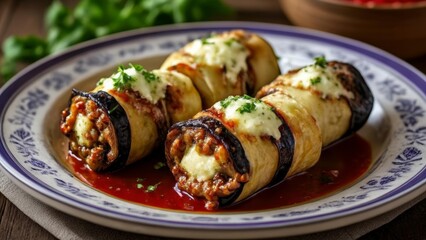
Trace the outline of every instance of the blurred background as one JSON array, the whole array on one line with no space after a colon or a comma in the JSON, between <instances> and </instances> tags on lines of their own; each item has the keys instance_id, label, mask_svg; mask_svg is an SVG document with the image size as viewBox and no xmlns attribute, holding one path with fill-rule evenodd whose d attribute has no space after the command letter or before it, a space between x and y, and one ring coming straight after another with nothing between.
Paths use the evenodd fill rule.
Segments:
<instances>
[{"instance_id":1,"label":"blurred background","mask_svg":"<svg viewBox=\"0 0 426 240\"><path fill-rule=\"evenodd\" d=\"M0 84L4 82L25 66L40 58L60 51L77 43L117 32L138 28L184 22L189 22L213 20L246 20L290 24L280 9L280 1L270 0L251 0L245 1L231 0L112 0L20 0L0 0L0 40L2 48L0 56Z\"/></svg>"}]
</instances>

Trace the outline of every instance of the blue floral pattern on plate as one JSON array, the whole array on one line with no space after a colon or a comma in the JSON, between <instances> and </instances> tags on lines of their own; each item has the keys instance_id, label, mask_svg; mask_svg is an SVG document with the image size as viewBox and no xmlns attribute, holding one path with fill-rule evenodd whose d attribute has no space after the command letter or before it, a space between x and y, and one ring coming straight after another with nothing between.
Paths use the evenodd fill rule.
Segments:
<instances>
[{"instance_id":1,"label":"blue floral pattern on plate","mask_svg":"<svg viewBox=\"0 0 426 240\"><path fill-rule=\"evenodd\" d=\"M82 211L97 214L113 220L124 219L136 224L151 224L164 227L238 230L251 228L264 229L277 226L286 229L301 223L308 224L344 216L370 209L377 204L386 206L390 200L425 186L426 118L425 77L399 60L366 45L330 35L271 25L234 23L218 23L213 25L190 25L176 29L160 28L145 32L125 34L78 47L63 54L42 61L19 76L3 90L0 96L6 100L1 106L1 165L13 178L24 179L28 187L41 194L55 199L52 207L61 208L65 202ZM234 28L243 28L260 34L271 43L280 59L282 72L311 63L313 57L323 55L330 59L345 61L355 65L363 74L374 93L376 100L375 111L367 124L383 142L375 155L375 164L366 176L344 190L313 202L291 207L267 211L229 214L203 214L179 212L156 209L119 200L94 190L77 180L60 164L62 155L56 151L58 144L57 135L61 109L66 102L72 87L81 86L98 74L124 63L135 61L143 63L154 57L164 56L184 45L188 41L215 31L221 31ZM415 85L407 78L408 74L415 75L418 79ZM368 139L368 128L365 132ZM390 209L385 207L382 212ZM346 224L354 222L349 220Z\"/></svg>"}]
</instances>

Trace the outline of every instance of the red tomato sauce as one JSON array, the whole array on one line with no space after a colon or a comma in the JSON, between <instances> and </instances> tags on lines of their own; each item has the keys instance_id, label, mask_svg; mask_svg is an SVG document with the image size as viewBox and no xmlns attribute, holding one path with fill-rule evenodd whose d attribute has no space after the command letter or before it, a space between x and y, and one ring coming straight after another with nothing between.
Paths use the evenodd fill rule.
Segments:
<instances>
[{"instance_id":1,"label":"red tomato sauce","mask_svg":"<svg viewBox=\"0 0 426 240\"><path fill-rule=\"evenodd\" d=\"M346 140L324 151L319 161L315 166L304 172L290 178L275 187L262 191L244 202L218 211L249 211L279 208L314 200L344 188L355 181L367 171L371 164L371 147L365 140L358 135L354 135ZM164 156L156 155L131 165L119 171L111 173L97 173L92 171L81 161L70 154L68 158L68 163L75 175L84 182L98 190L121 199L149 206L167 209L191 211L207 211L204 207L204 200L195 199L187 194L178 190L175 186L175 181L166 164Z\"/></svg>"}]
</instances>

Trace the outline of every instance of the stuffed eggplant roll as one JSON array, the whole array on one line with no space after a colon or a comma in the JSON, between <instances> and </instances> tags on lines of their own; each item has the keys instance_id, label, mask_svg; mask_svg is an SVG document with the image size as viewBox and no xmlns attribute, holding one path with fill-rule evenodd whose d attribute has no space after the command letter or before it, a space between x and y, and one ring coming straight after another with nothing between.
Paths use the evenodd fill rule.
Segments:
<instances>
[{"instance_id":1,"label":"stuffed eggplant roll","mask_svg":"<svg viewBox=\"0 0 426 240\"><path fill-rule=\"evenodd\" d=\"M150 72L138 65L132 65L128 68L120 67L117 72L108 78L101 79L94 90L89 92L84 92L73 90L69 105L62 113L61 130L69 139L69 147L72 153L84 160L89 167L95 171L115 170L132 163L146 156L158 145L163 141L171 122L179 121L190 118L201 109L201 99L190 79L184 75L174 71L155 70Z\"/></svg>"},{"instance_id":2,"label":"stuffed eggplant roll","mask_svg":"<svg viewBox=\"0 0 426 240\"><path fill-rule=\"evenodd\" d=\"M167 161L180 189L194 196L205 198L207 210L234 204L251 196L258 191L276 185L284 180L313 166L319 159L323 147L359 129L366 121L372 109L373 97L363 78L356 69L347 64L336 62L328 62L318 59L316 63L301 69L292 71L278 78L259 92L260 100L248 96L230 97L216 103L212 107L197 114L193 119L175 124L169 130L166 140L166 155Z\"/></svg>"},{"instance_id":3,"label":"stuffed eggplant roll","mask_svg":"<svg viewBox=\"0 0 426 240\"><path fill-rule=\"evenodd\" d=\"M258 35L240 30L235 30L215 35L202 39L198 39L191 42L178 51L171 54L165 61L160 69L175 70L190 77L200 94L202 98L204 108L210 107L216 102L232 95L253 94L257 92L261 87L269 83L279 75L280 73L276 55L270 45Z\"/></svg>"},{"instance_id":4,"label":"stuffed eggplant roll","mask_svg":"<svg viewBox=\"0 0 426 240\"><path fill-rule=\"evenodd\" d=\"M271 94L277 91L281 91L290 96L303 106L315 120L321 131L323 145L326 146L344 136L349 135L360 128L367 120L373 105L373 97L371 92L360 73L356 68L349 64L335 61L327 62L324 57L317 57L314 64L299 69L293 70L284 75L279 76L276 80L262 88L257 94L256 98L261 98Z\"/></svg>"}]
</instances>

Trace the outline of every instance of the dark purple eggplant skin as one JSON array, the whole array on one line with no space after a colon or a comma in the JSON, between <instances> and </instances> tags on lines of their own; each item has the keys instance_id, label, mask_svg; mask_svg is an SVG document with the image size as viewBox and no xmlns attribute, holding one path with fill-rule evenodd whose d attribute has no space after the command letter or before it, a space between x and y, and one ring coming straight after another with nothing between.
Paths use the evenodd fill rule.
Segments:
<instances>
[{"instance_id":1,"label":"dark purple eggplant skin","mask_svg":"<svg viewBox=\"0 0 426 240\"><path fill-rule=\"evenodd\" d=\"M113 96L104 91L93 92L85 92L73 89L71 99L77 95L85 97L93 101L103 110L107 112L114 129L117 139L118 143L118 154L117 158L113 161L106 167L101 170L102 172L109 171L107 172L119 170L125 166L129 156L131 145L131 126L126 113L124 109ZM107 163L108 161L105 153L104 158L104 162Z\"/></svg>"},{"instance_id":2,"label":"dark purple eggplant skin","mask_svg":"<svg viewBox=\"0 0 426 240\"><path fill-rule=\"evenodd\" d=\"M284 181L287 174L291 166L293 160L295 144L295 140L292 132L290 128L282 116L275 109L274 112L279 119L283 122L279 128L280 134L280 139L274 139L271 135L271 141L275 143L279 154L279 160L277 170L273 178L269 184L268 184L267 188L272 187Z\"/></svg>"},{"instance_id":3,"label":"dark purple eggplant skin","mask_svg":"<svg viewBox=\"0 0 426 240\"><path fill-rule=\"evenodd\" d=\"M350 91L354 94L354 98L347 100L352 112L351 121L350 125L347 131L344 135L343 138L351 135L360 129L367 121L372 110L374 103L374 97L371 91L362 75L353 65L336 61L332 61L328 63L331 67L344 70L337 74L337 77L346 90Z\"/></svg>"}]
</instances>

